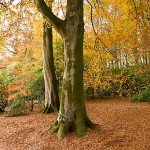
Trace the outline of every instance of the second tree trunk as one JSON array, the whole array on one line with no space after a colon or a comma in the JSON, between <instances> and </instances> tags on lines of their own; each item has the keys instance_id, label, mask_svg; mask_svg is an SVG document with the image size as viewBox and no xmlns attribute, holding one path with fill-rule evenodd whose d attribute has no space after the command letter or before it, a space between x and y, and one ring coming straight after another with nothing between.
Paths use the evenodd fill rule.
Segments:
<instances>
[{"instance_id":1,"label":"second tree trunk","mask_svg":"<svg viewBox=\"0 0 150 150\"><path fill-rule=\"evenodd\" d=\"M54 65L53 48L53 42L52 37L53 39L52 32L52 27L47 27L47 26L44 22L43 24L43 69L44 73L45 89L45 108L43 109L43 113L48 113L52 111L56 112L57 113L59 109L59 99L57 87L57 83L55 71Z\"/></svg>"}]
</instances>

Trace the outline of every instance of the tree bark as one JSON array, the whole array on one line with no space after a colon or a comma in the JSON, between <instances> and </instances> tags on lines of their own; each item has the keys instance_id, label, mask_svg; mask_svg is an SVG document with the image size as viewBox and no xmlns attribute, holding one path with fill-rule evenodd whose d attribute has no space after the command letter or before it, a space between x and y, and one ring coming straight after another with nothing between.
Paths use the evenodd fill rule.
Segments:
<instances>
[{"instance_id":1,"label":"tree bark","mask_svg":"<svg viewBox=\"0 0 150 150\"><path fill-rule=\"evenodd\" d=\"M60 103L60 107L57 120L51 127L50 129L50 133L57 132L58 138L61 139L66 135L68 131L74 130L76 131L78 136L80 137L84 135L87 131L87 127L94 128L95 126L90 120L87 116L86 108L85 105L83 85L83 36L84 32L83 11L83 0L67 0L67 7L66 16L65 20L60 22L60 26L57 26L58 19L54 20L52 16L47 16L48 13L49 15L53 12L45 12L45 10L42 6L41 8L39 4L41 2L43 7L44 0L35 0L35 3L44 17L54 25L54 29L56 26L57 31L62 35L64 43L64 72L62 90ZM61 22L63 22L63 26L61 26Z\"/></svg>"},{"instance_id":2,"label":"tree bark","mask_svg":"<svg viewBox=\"0 0 150 150\"><path fill-rule=\"evenodd\" d=\"M47 113L54 112L58 113L59 107L59 99L57 85L57 81L55 71L54 65L53 48L53 42L52 37L53 39L52 32L52 27L47 27L46 23L43 23L43 67L44 73L45 91L45 108L43 109L43 113Z\"/></svg>"}]
</instances>

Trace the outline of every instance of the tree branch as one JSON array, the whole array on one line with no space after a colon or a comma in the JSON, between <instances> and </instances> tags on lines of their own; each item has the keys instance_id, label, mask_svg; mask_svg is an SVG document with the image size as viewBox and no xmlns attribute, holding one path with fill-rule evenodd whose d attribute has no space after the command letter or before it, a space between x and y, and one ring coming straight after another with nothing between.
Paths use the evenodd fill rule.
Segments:
<instances>
[{"instance_id":1,"label":"tree branch","mask_svg":"<svg viewBox=\"0 0 150 150\"><path fill-rule=\"evenodd\" d=\"M6 49L4 50L13 54L17 54L17 52L12 50L5 46L2 46Z\"/></svg>"},{"instance_id":2,"label":"tree branch","mask_svg":"<svg viewBox=\"0 0 150 150\"><path fill-rule=\"evenodd\" d=\"M132 4L133 3L136 15L136 20L138 16L138 14L137 7L134 0L132 0Z\"/></svg>"},{"instance_id":3,"label":"tree branch","mask_svg":"<svg viewBox=\"0 0 150 150\"><path fill-rule=\"evenodd\" d=\"M91 22L94 33L96 37L102 44L106 49L103 49L108 53L110 53L118 62L119 60L118 59L111 51L101 39L98 35L95 29L93 21L93 7L90 1L88 0L87 1L90 6L91 10L90 14L91 18Z\"/></svg>"},{"instance_id":4,"label":"tree branch","mask_svg":"<svg viewBox=\"0 0 150 150\"><path fill-rule=\"evenodd\" d=\"M62 35L63 33L63 29L62 28L64 25L64 21L60 19L56 16L54 15L50 9L46 4L44 1L45 0L34 0L34 1L36 5L36 6L46 20L52 24L52 25L57 31L58 32Z\"/></svg>"},{"instance_id":5,"label":"tree branch","mask_svg":"<svg viewBox=\"0 0 150 150\"><path fill-rule=\"evenodd\" d=\"M9 7L4 4L5 3L0 2L0 6L1 5L6 8L7 8Z\"/></svg>"}]
</instances>

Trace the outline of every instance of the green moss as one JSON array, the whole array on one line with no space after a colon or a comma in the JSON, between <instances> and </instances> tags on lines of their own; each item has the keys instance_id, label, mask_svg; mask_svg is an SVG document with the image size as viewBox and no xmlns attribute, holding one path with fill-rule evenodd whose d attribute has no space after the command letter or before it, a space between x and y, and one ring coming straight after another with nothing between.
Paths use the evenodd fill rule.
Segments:
<instances>
[{"instance_id":1,"label":"green moss","mask_svg":"<svg viewBox=\"0 0 150 150\"><path fill-rule=\"evenodd\" d=\"M53 123L49 130L49 133L52 134L58 131L59 127L59 124L57 120L55 123Z\"/></svg>"},{"instance_id":2,"label":"green moss","mask_svg":"<svg viewBox=\"0 0 150 150\"><path fill-rule=\"evenodd\" d=\"M59 140L63 139L67 134L70 130L72 126L73 122L67 121L63 122L60 122L59 127L59 129L57 133L57 136Z\"/></svg>"},{"instance_id":3,"label":"green moss","mask_svg":"<svg viewBox=\"0 0 150 150\"><path fill-rule=\"evenodd\" d=\"M83 118L83 116L79 117L77 117L75 124L76 124L76 128L77 136L79 137L83 137L87 131L87 129L85 121Z\"/></svg>"},{"instance_id":4,"label":"green moss","mask_svg":"<svg viewBox=\"0 0 150 150\"><path fill-rule=\"evenodd\" d=\"M59 125L59 129L57 133L57 136L59 140L63 139L65 136L65 132L64 125L62 123Z\"/></svg>"}]
</instances>

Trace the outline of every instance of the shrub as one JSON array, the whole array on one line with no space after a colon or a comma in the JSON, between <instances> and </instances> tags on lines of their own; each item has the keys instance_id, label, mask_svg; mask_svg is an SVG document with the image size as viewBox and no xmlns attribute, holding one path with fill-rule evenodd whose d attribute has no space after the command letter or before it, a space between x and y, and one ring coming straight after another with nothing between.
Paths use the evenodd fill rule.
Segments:
<instances>
[{"instance_id":1,"label":"shrub","mask_svg":"<svg viewBox=\"0 0 150 150\"><path fill-rule=\"evenodd\" d=\"M31 79L33 80L29 80L26 84L26 95L24 97L25 101L28 102L30 109L30 111L33 111L33 108L35 104L39 104L39 108L41 109L43 101L44 101L45 93L44 78L44 76L41 68L35 68L34 73L33 71L34 78Z\"/></svg>"},{"instance_id":2,"label":"shrub","mask_svg":"<svg viewBox=\"0 0 150 150\"><path fill-rule=\"evenodd\" d=\"M8 90L8 85L9 85L13 82L14 78L15 77L10 74L10 70L8 69L2 70L4 69L0 69L0 111L3 112L4 112L6 105L7 107L8 99L8 93L9 95Z\"/></svg>"},{"instance_id":3,"label":"shrub","mask_svg":"<svg viewBox=\"0 0 150 150\"><path fill-rule=\"evenodd\" d=\"M85 96L88 98L94 98L94 88L89 86L90 87L86 87L88 88L85 90Z\"/></svg>"},{"instance_id":4,"label":"shrub","mask_svg":"<svg viewBox=\"0 0 150 150\"><path fill-rule=\"evenodd\" d=\"M44 76L42 70L37 70L35 74L35 76L33 80L28 82L29 89L30 93L30 98L35 100L39 100L44 99L45 93L44 78Z\"/></svg>"},{"instance_id":5,"label":"shrub","mask_svg":"<svg viewBox=\"0 0 150 150\"><path fill-rule=\"evenodd\" d=\"M9 106L9 110L7 111L5 116L9 117L21 115L25 114L29 109L25 104L25 101L23 96L21 95L17 95L15 99L13 100Z\"/></svg>"},{"instance_id":6,"label":"shrub","mask_svg":"<svg viewBox=\"0 0 150 150\"><path fill-rule=\"evenodd\" d=\"M8 94L5 90L4 88L0 88L0 112L4 112L6 105L7 107L8 98Z\"/></svg>"},{"instance_id":7,"label":"shrub","mask_svg":"<svg viewBox=\"0 0 150 150\"><path fill-rule=\"evenodd\" d=\"M4 112L6 105L7 107L8 99L8 94L7 89L3 84L0 79L0 112Z\"/></svg>"},{"instance_id":8,"label":"shrub","mask_svg":"<svg viewBox=\"0 0 150 150\"><path fill-rule=\"evenodd\" d=\"M150 87L146 89L142 91L140 91L140 92L136 94L131 97L131 102L150 102Z\"/></svg>"},{"instance_id":9,"label":"shrub","mask_svg":"<svg viewBox=\"0 0 150 150\"><path fill-rule=\"evenodd\" d=\"M123 97L130 96L137 93L137 92L141 91L150 85L150 70L148 65L136 65L125 67L109 67L104 65L106 64L101 63L99 59L98 60L94 58L91 58L91 62L88 63L88 61L86 62L84 70L84 84L86 88L90 85L91 86L96 90L98 86L101 94L102 93L103 96L118 96ZM89 57L88 60L90 59Z\"/></svg>"}]
</instances>

